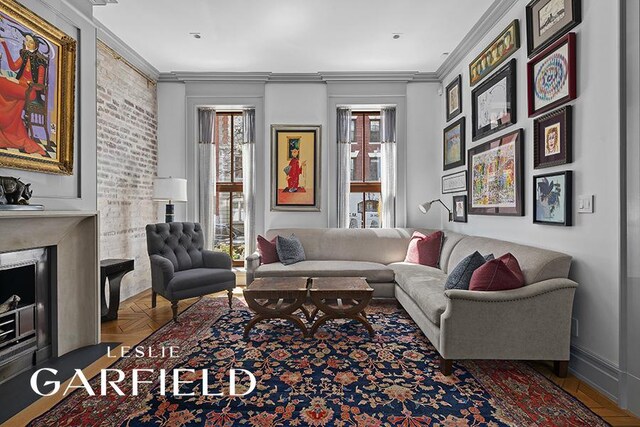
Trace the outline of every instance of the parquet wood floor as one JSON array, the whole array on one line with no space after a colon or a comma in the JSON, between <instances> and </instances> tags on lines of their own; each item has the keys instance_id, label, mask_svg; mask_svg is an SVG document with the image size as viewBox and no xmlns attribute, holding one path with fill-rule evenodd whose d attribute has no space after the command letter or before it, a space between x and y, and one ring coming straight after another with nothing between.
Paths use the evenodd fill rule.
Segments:
<instances>
[{"instance_id":1,"label":"parquet wood floor","mask_svg":"<svg viewBox=\"0 0 640 427\"><path fill-rule=\"evenodd\" d=\"M162 298L158 297L158 303L155 309L151 309L151 292L147 290L121 303L118 320L102 323L102 342L120 342L124 345L132 346L138 343L158 329L172 318L170 304ZM535 363L535 368L545 376L581 401L594 412L600 416L613 426L633 426L640 427L640 419L620 408L616 404L594 389L571 374L565 379L556 377L552 372L551 365L543 363ZM50 408L61 400L62 396L52 396L41 399L4 424L8 426L21 426ZM114 360L103 357L83 371L89 377L98 373L100 369L105 368ZM179 307L180 312L187 308L198 299L194 298L180 302ZM241 288L235 291L237 297L241 297ZM225 296L224 293L211 295L215 297ZM61 389L65 388L64 384Z\"/></svg>"}]
</instances>

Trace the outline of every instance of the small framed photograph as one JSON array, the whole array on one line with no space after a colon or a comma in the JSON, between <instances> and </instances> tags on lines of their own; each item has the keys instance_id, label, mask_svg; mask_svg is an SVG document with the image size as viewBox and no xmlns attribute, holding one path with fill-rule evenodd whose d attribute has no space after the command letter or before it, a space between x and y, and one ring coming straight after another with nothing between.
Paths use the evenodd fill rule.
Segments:
<instances>
[{"instance_id":1,"label":"small framed photograph","mask_svg":"<svg viewBox=\"0 0 640 427\"><path fill-rule=\"evenodd\" d=\"M539 55L530 61L527 66L528 98L528 115L532 117L551 110L577 97L576 84L576 33L569 33L545 50Z\"/></svg>"},{"instance_id":2,"label":"small framed photograph","mask_svg":"<svg viewBox=\"0 0 640 427\"><path fill-rule=\"evenodd\" d=\"M516 105L517 101L516 94L516 59L514 58L504 67L499 70L484 82L472 91L472 140L475 141L506 128L516 123L517 119Z\"/></svg>"},{"instance_id":3,"label":"small framed photograph","mask_svg":"<svg viewBox=\"0 0 640 427\"><path fill-rule=\"evenodd\" d=\"M516 19L510 23L508 27L481 52L469 65L469 74L470 86L473 86L487 76L520 47L520 40L519 21Z\"/></svg>"},{"instance_id":4,"label":"small framed photograph","mask_svg":"<svg viewBox=\"0 0 640 427\"><path fill-rule=\"evenodd\" d=\"M467 206L467 195L460 195L458 196L453 196L453 221L458 222L467 223L467 214L466 210Z\"/></svg>"},{"instance_id":5,"label":"small framed photograph","mask_svg":"<svg viewBox=\"0 0 640 427\"><path fill-rule=\"evenodd\" d=\"M446 88L446 121L449 121L458 115L462 112L462 78L459 74Z\"/></svg>"},{"instance_id":6,"label":"small framed photograph","mask_svg":"<svg viewBox=\"0 0 640 427\"><path fill-rule=\"evenodd\" d=\"M452 174L446 175L442 177L442 187L441 191L443 194L461 192L467 190L467 171L466 170L458 172Z\"/></svg>"},{"instance_id":7,"label":"small framed photograph","mask_svg":"<svg viewBox=\"0 0 640 427\"><path fill-rule=\"evenodd\" d=\"M526 7L527 43L528 55L530 58L544 49L559 37L566 33L581 22L581 0L533 0Z\"/></svg>"},{"instance_id":8,"label":"small framed photograph","mask_svg":"<svg viewBox=\"0 0 640 427\"><path fill-rule=\"evenodd\" d=\"M568 226L572 226L572 171L563 171L538 176L534 176L534 186L533 190L534 202L533 222L541 224Z\"/></svg>"},{"instance_id":9,"label":"small framed photograph","mask_svg":"<svg viewBox=\"0 0 640 427\"><path fill-rule=\"evenodd\" d=\"M555 166L572 162L572 106L565 106L565 107L534 119L533 129L534 133L534 169L538 169Z\"/></svg>"},{"instance_id":10,"label":"small framed photograph","mask_svg":"<svg viewBox=\"0 0 640 427\"><path fill-rule=\"evenodd\" d=\"M444 129L443 134L443 170L446 170L465 165L465 118L463 117Z\"/></svg>"}]
</instances>

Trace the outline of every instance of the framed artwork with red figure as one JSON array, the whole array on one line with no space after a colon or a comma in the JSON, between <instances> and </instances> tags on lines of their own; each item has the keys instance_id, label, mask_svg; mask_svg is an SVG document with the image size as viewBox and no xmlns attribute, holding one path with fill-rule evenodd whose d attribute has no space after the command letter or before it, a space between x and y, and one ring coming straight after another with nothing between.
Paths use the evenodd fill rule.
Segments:
<instances>
[{"instance_id":1,"label":"framed artwork with red figure","mask_svg":"<svg viewBox=\"0 0 640 427\"><path fill-rule=\"evenodd\" d=\"M319 190L320 176L320 140L321 125L271 125L272 175L272 194L271 211L320 211L320 194Z\"/></svg>"},{"instance_id":2,"label":"framed artwork with red figure","mask_svg":"<svg viewBox=\"0 0 640 427\"><path fill-rule=\"evenodd\" d=\"M3 0L0 5L0 111L0 167L5 167L71 175L73 171L73 159L76 41L54 26L13 0Z\"/></svg>"},{"instance_id":3,"label":"framed artwork with red figure","mask_svg":"<svg viewBox=\"0 0 640 427\"><path fill-rule=\"evenodd\" d=\"M532 117L551 110L577 97L576 71L576 33L570 33L563 37L530 61L527 66L528 88L528 116Z\"/></svg>"}]
</instances>

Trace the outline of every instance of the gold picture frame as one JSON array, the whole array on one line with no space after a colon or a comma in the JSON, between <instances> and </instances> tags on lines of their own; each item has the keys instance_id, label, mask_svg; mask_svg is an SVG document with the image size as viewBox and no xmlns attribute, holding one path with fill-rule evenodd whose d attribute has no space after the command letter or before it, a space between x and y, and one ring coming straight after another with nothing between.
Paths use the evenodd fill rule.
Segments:
<instances>
[{"instance_id":1,"label":"gold picture frame","mask_svg":"<svg viewBox=\"0 0 640 427\"><path fill-rule=\"evenodd\" d=\"M0 49L3 55L0 67L0 102L7 112L0 121L0 167L69 175L73 175L76 47L76 40L14 0L0 0L0 27L3 37L0 41Z\"/></svg>"},{"instance_id":2,"label":"gold picture frame","mask_svg":"<svg viewBox=\"0 0 640 427\"><path fill-rule=\"evenodd\" d=\"M469 76L470 86L473 86L487 76L511 55L520 48L520 39L519 20L515 19L488 46L469 64Z\"/></svg>"}]
</instances>

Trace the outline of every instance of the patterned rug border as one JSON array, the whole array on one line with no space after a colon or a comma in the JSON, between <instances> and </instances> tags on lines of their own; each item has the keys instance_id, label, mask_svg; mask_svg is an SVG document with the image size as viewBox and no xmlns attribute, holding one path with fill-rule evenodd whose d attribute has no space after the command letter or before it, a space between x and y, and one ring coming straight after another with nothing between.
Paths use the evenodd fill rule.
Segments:
<instances>
[{"instance_id":1,"label":"patterned rug border","mask_svg":"<svg viewBox=\"0 0 640 427\"><path fill-rule=\"evenodd\" d=\"M133 345L125 355L117 358L104 369L113 369L118 363L125 363L133 359L125 357L131 355L136 347L150 347L146 343L155 341L158 335L165 334L173 328L181 325L189 314L201 305L209 303L215 304L215 311L208 317L201 318L193 328L192 339L199 335L195 332L202 330L204 323L208 329L219 321L224 314L228 312L227 297L204 297L192 303L180 313L178 324L170 320L148 336ZM518 363L525 367L528 374L544 380L543 382L549 384L555 391L559 391L569 399L580 406L584 410L600 420L605 425L611 425L576 397L531 366L531 361L504 361L511 363ZM493 399L495 403L501 407L509 407L506 403L499 399L491 389L486 386L487 381L478 377L475 371L482 370L482 360L461 360L453 361L455 365L462 366ZM86 393L81 389L77 389L64 397L57 403L37 417L30 421L28 425L35 425L39 420L68 402L71 398L76 398L78 393ZM250 310L242 298L233 297L233 309ZM148 389L154 389L157 385L159 380L154 380L152 384L148 384ZM100 374L87 379L89 383L94 383ZM127 419L119 419L115 425L119 425ZM131 409L136 406L135 402L127 407ZM158 357L157 361L167 360ZM140 360L150 360L145 357ZM132 397L127 395L124 399ZM181 363L176 362L175 366ZM408 315L405 310L400 308ZM181 318L185 319L180 322Z\"/></svg>"}]
</instances>

